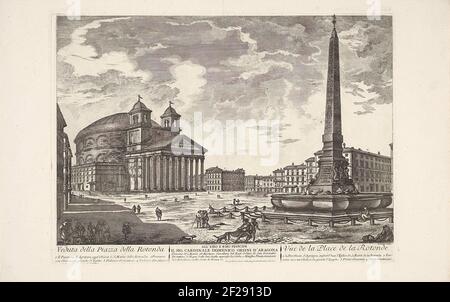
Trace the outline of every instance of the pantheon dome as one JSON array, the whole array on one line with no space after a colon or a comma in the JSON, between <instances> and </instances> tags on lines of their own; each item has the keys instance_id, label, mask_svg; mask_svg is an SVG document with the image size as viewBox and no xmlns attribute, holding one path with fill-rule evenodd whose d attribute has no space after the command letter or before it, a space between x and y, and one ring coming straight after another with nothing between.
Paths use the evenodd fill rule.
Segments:
<instances>
[{"instance_id":1,"label":"pantheon dome","mask_svg":"<svg viewBox=\"0 0 450 302\"><path fill-rule=\"evenodd\" d=\"M152 120L152 110L148 109L140 96L129 112L116 113L102 118L92 123L80 131L75 138L76 152L75 151L76 163L72 170L72 187L76 190L101 191L143 191L147 192L156 191L191 190L203 190L203 165L205 149L190 138L180 133L180 116L169 101L168 107L161 116L161 124Z\"/></svg>"},{"instance_id":2,"label":"pantheon dome","mask_svg":"<svg viewBox=\"0 0 450 302\"><path fill-rule=\"evenodd\" d=\"M112 162L114 163L123 161L123 154L126 150L126 132L129 125L129 113L117 113L102 118L92 123L80 131L77 135L74 141L76 145L76 164L83 164L95 162ZM152 127L161 127L155 121L151 120Z\"/></svg>"}]
</instances>

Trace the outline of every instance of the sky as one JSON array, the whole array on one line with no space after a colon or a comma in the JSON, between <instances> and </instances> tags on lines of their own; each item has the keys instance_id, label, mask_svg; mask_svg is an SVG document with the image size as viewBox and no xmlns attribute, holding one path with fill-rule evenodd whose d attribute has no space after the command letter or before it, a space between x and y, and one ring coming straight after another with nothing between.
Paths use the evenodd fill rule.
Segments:
<instances>
[{"instance_id":1,"label":"sky","mask_svg":"<svg viewBox=\"0 0 450 302\"><path fill-rule=\"evenodd\" d=\"M74 149L73 139L80 130L101 117L119 112L128 112L141 94L144 103L152 110L152 119L160 123L160 116L171 101L182 118L182 132L202 144L207 150L205 167L218 166L229 169L244 168L247 174L269 174L275 169L293 163L301 163L322 147L321 138L323 130L329 37L332 29L331 16L229 17L182 17L128 16L83 17L79 20L70 20L62 16L57 18L57 100L67 123L66 131ZM370 20L365 16L337 16L336 28L340 42L341 102L344 141L346 145L388 155L392 136L392 18L384 15L377 20Z\"/></svg>"}]
</instances>

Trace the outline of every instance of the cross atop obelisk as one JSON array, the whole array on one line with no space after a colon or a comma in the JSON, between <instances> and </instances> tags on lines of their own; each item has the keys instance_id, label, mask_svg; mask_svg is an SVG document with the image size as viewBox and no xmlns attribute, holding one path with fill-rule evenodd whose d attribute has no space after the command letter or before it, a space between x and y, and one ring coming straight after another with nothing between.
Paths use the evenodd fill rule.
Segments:
<instances>
[{"instance_id":1,"label":"cross atop obelisk","mask_svg":"<svg viewBox=\"0 0 450 302\"><path fill-rule=\"evenodd\" d=\"M339 52L339 41L336 29L336 18L334 14L332 19L333 27L329 43L328 69L326 97L325 124L322 140L323 144L322 153L319 160L319 172L314 182L309 189L325 193L340 193L344 191L354 191L354 184L348 176L347 161L343 156L343 139L341 125L341 110L340 87Z\"/></svg>"}]
</instances>

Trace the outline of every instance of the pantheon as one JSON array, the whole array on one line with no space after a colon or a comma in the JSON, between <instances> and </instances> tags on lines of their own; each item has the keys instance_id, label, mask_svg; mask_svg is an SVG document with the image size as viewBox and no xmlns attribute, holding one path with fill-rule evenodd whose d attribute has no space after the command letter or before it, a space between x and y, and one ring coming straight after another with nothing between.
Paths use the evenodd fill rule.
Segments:
<instances>
[{"instance_id":1,"label":"pantheon","mask_svg":"<svg viewBox=\"0 0 450 302\"><path fill-rule=\"evenodd\" d=\"M72 189L82 191L119 192L155 192L178 191L197 191L204 190L204 161L206 149L185 135L181 134L180 123L180 116L169 101L168 107L160 117L160 125L152 119L152 111L142 102L142 98L138 95L138 100L129 112L118 113L104 117L94 122L80 131L75 138L76 152L76 165L72 167Z\"/></svg>"}]
</instances>

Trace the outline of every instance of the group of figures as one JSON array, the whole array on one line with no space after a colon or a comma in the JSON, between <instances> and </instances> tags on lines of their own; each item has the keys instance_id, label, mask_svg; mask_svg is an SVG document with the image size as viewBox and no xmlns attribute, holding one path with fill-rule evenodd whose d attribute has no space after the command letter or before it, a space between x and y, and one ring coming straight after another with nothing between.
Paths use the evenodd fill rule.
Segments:
<instances>
[{"instance_id":1,"label":"group of figures","mask_svg":"<svg viewBox=\"0 0 450 302\"><path fill-rule=\"evenodd\" d=\"M138 214L142 213L141 212L141 206L139 205L135 206L137 205L133 205L132 209L133 213Z\"/></svg>"},{"instance_id":2,"label":"group of figures","mask_svg":"<svg viewBox=\"0 0 450 302\"><path fill-rule=\"evenodd\" d=\"M208 212L207 210L199 210L196 214L194 222L195 223L197 228L210 228Z\"/></svg>"},{"instance_id":3,"label":"group of figures","mask_svg":"<svg viewBox=\"0 0 450 302\"><path fill-rule=\"evenodd\" d=\"M222 243L223 241L230 242L235 237L234 243L237 243L241 238L245 238L243 242L248 242L251 238L254 243L256 237L256 233L259 229L259 225L256 218L251 218L251 221L247 218L243 218L243 224L235 230L233 231L226 232L221 235L217 236L214 235L217 243Z\"/></svg>"},{"instance_id":4,"label":"group of figures","mask_svg":"<svg viewBox=\"0 0 450 302\"><path fill-rule=\"evenodd\" d=\"M65 244L102 244L110 242L111 236L109 225L103 220L98 220L95 226L91 221L85 227L80 221L76 221L74 224L70 219L63 221L59 228L59 237L61 241Z\"/></svg>"}]
</instances>

